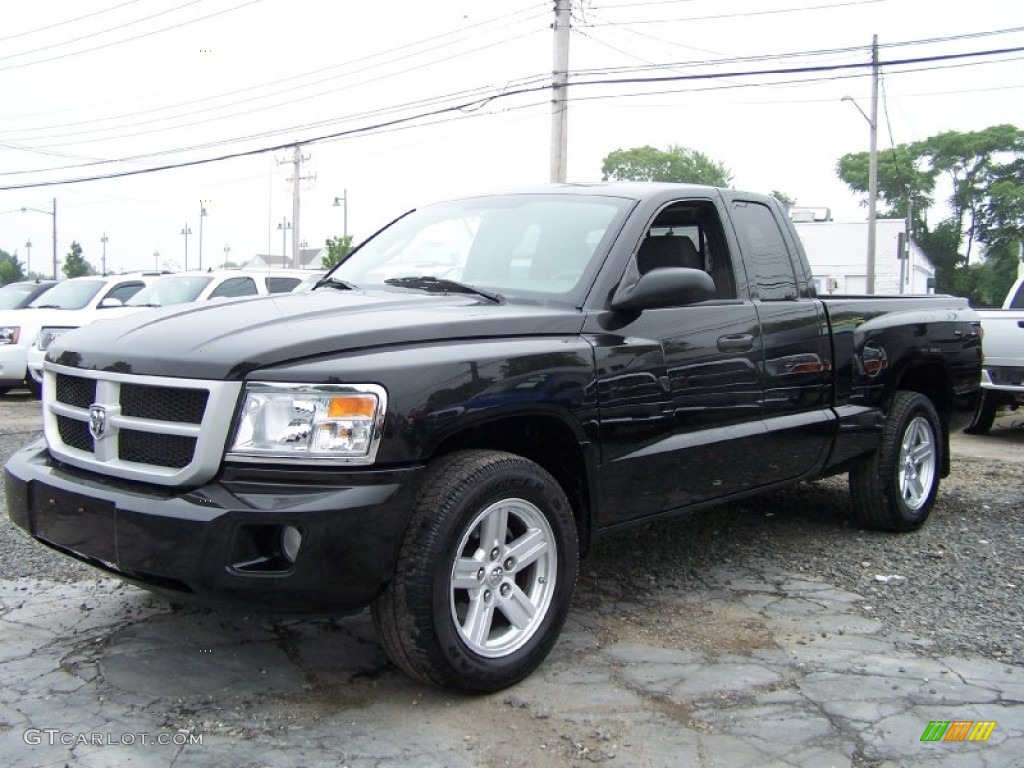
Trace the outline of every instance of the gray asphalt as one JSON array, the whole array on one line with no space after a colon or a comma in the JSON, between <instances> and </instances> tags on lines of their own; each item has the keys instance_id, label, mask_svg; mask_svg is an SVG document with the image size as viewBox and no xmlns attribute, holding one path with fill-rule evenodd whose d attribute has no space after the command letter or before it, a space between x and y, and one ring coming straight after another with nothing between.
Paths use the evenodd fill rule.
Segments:
<instances>
[{"instance_id":1,"label":"gray asphalt","mask_svg":"<svg viewBox=\"0 0 1024 768\"><path fill-rule=\"evenodd\" d=\"M24 766L579 766L596 763L618 766L1024 766L1020 741L1024 727L1024 522L1024 425L1010 413L989 437L956 436L954 474L945 482L933 518L921 531L901 537L864 532L848 524L845 484L839 479L814 483L667 523L637 528L608 539L584 563L567 629L549 659L531 678L503 693L472 698L429 689L410 681L386 662L366 614L342 619L279 620L177 607L45 551L5 521L0 530L0 764ZM37 437L38 405L10 395L0 399L0 456ZM986 741L921 741L932 721L995 723Z\"/></svg>"}]
</instances>

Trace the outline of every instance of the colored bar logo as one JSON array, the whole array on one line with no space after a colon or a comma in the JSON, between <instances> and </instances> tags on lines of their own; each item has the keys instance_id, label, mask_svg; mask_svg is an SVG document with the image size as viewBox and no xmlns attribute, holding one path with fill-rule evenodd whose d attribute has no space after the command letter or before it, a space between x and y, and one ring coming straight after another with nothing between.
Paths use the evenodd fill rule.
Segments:
<instances>
[{"instance_id":1,"label":"colored bar logo","mask_svg":"<svg viewBox=\"0 0 1024 768\"><path fill-rule=\"evenodd\" d=\"M952 742L973 741L987 741L997 725L997 721L930 721L919 741L935 742L940 741Z\"/></svg>"}]
</instances>

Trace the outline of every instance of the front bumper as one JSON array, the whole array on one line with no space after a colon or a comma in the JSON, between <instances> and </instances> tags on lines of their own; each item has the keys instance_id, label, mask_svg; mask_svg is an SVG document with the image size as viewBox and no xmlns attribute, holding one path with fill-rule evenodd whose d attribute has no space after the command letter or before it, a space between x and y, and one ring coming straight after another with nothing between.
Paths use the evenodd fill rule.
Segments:
<instances>
[{"instance_id":1,"label":"front bumper","mask_svg":"<svg viewBox=\"0 0 1024 768\"><path fill-rule=\"evenodd\" d=\"M27 374L26 368L27 358L27 348L16 344L0 345L0 386L15 387L25 383Z\"/></svg>"},{"instance_id":2,"label":"front bumper","mask_svg":"<svg viewBox=\"0 0 1024 768\"><path fill-rule=\"evenodd\" d=\"M26 357L26 367L27 371L26 375L39 384L42 384L44 376L43 371L45 356L45 352L34 345L28 349Z\"/></svg>"},{"instance_id":3,"label":"front bumper","mask_svg":"<svg viewBox=\"0 0 1024 768\"><path fill-rule=\"evenodd\" d=\"M41 441L14 454L4 468L8 511L13 522L43 543L129 581L180 600L286 613L357 611L372 602L391 579L422 467L339 472L330 476L294 471L249 471L232 479L219 478L193 490L181 491L108 478L55 462ZM301 532L301 545L293 563L283 554L280 535L287 525Z\"/></svg>"}]
</instances>

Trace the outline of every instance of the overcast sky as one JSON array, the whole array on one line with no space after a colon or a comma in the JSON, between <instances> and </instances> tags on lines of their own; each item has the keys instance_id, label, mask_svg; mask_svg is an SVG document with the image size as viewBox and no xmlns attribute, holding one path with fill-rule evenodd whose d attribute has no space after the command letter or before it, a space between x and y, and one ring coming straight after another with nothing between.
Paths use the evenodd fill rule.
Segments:
<instances>
[{"instance_id":1,"label":"overcast sky","mask_svg":"<svg viewBox=\"0 0 1024 768\"><path fill-rule=\"evenodd\" d=\"M177 266L198 266L201 201L206 201L202 241L204 268L224 260L226 245L233 261L283 250L281 224L292 224L291 149L260 153L265 148L303 142L302 199L300 236L312 247L343 231L345 207L331 204L347 191L348 231L358 241L409 207L463 193L546 182L549 177L550 103L553 3L549 0L391 0L385 4L344 0L46 0L5 14L0 44L0 247L25 261L31 240L31 269L52 272L51 209L56 197L59 257L78 239L88 260L99 268L104 233L109 270ZM1024 3L1019 0L836 0L573 0L568 180L599 181L602 157L616 148L678 144L699 150L728 165L736 188L767 192L778 189L806 205L830 207L838 220L863 219L865 210L833 173L841 154L868 149L869 124L843 96L852 95L866 112L870 109L870 72L864 67L747 76L743 73L868 63L872 33L879 37L883 82L879 111L879 149L949 130L970 131L1005 122L1024 127L1024 51L906 64L886 62L1024 47ZM70 180L197 162L174 170L76 183ZM250 151L255 154L211 163L201 161ZM606 79L635 80L606 85L584 85ZM712 74L708 79L663 79Z\"/></svg>"}]
</instances>

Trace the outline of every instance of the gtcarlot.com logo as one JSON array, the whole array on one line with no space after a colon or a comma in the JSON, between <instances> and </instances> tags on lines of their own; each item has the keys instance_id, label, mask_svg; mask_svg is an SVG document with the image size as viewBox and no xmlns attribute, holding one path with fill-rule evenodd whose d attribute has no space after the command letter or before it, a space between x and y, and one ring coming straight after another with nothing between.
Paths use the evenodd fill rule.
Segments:
<instances>
[{"instance_id":1,"label":"gtcarlot.com logo","mask_svg":"<svg viewBox=\"0 0 1024 768\"><path fill-rule=\"evenodd\" d=\"M29 728L23 732L23 742L28 745L66 746L159 745L183 746L192 745L203 745L203 735L192 733L184 729L172 732L133 732L118 734L95 732L74 732L48 728Z\"/></svg>"},{"instance_id":2,"label":"gtcarlot.com logo","mask_svg":"<svg viewBox=\"0 0 1024 768\"><path fill-rule=\"evenodd\" d=\"M932 742L939 741L951 742L974 741L987 741L997 725L997 721L930 721L919 740Z\"/></svg>"}]
</instances>

